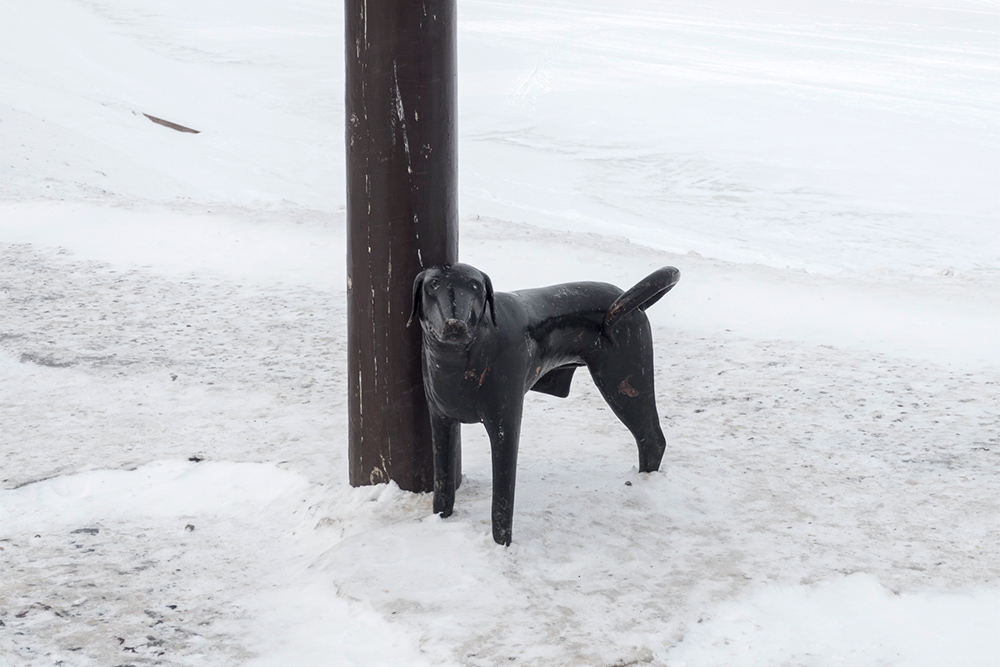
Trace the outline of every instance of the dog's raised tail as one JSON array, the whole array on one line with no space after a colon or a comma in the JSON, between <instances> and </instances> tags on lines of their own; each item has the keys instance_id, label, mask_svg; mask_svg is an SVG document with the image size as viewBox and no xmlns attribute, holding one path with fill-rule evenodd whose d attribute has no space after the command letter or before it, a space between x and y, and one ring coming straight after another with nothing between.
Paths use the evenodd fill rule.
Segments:
<instances>
[{"instance_id":1,"label":"dog's raised tail","mask_svg":"<svg viewBox=\"0 0 1000 667\"><path fill-rule=\"evenodd\" d=\"M670 266L666 266L654 272L629 289L622 293L614 303L608 309L603 320L602 331L603 335L613 342L612 332L618 323L629 314L637 309L645 310L656 302L678 282L680 274L677 268Z\"/></svg>"}]
</instances>

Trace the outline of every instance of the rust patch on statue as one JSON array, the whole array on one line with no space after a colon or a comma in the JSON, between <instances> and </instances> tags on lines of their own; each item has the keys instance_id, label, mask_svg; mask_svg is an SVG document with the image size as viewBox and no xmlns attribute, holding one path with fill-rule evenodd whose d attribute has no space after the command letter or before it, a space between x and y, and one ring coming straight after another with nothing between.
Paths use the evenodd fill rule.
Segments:
<instances>
[{"instance_id":1,"label":"rust patch on statue","mask_svg":"<svg viewBox=\"0 0 1000 667\"><path fill-rule=\"evenodd\" d=\"M623 394L629 397L633 398L639 395L639 392L630 385L629 380L631 376L627 376L618 386L619 393Z\"/></svg>"},{"instance_id":2,"label":"rust patch on statue","mask_svg":"<svg viewBox=\"0 0 1000 667\"><path fill-rule=\"evenodd\" d=\"M615 318L618 312L622 310L625 306L625 304L620 302L616 302L607 310L604 318L602 323L604 327L607 327L611 321Z\"/></svg>"},{"instance_id":3,"label":"rust patch on statue","mask_svg":"<svg viewBox=\"0 0 1000 667\"><path fill-rule=\"evenodd\" d=\"M478 379L477 386L481 387L489 371L489 365L480 373L474 369L470 369L464 372L463 376L465 380L473 381Z\"/></svg>"}]
</instances>

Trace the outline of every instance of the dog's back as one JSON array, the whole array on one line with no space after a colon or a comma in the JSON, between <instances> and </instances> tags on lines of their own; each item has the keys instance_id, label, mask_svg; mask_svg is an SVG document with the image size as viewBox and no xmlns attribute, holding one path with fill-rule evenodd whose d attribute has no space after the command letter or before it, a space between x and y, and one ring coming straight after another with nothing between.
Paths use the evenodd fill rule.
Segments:
<instances>
[{"instance_id":1,"label":"dog's back","mask_svg":"<svg viewBox=\"0 0 1000 667\"><path fill-rule=\"evenodd\" d=\"M574 336L584 331L599 334L608 310L622 293L621 289L611 284L594 282L572 282L548 287L520 290L510 293L523 310L530 335L540 342L561 329L571 329Z\"/></svg>"},{"instance_id":2,"label":"dog's back","mask_svg":"<svg viewBox=\"0 0 1000 667\"><path fill-rule=\"evenodd\" d=\"M554 329L567 324L585 326L593 322L594 316L599 316L601 333L609 340L613 340L613 331L621 321L636 310L643 311L655 303L676 284L679 278L679 271L674 267L666 266L652 273L628 290L624 291L612 284L592 282L577 282L513 292L514 296L523 302L529 325L536 328L540 335L545 336Z\"/></svg>"}]
</instances>

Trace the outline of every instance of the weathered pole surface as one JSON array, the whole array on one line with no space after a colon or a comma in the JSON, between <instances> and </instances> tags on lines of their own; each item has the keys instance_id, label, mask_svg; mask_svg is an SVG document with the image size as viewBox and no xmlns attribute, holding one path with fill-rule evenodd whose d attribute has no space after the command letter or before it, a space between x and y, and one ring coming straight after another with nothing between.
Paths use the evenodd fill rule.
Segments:
<instances>
[{"instance_id":1,"label":"weathered pole surface","mask_svg":"<svg viewBox=\"0 0 1000 667\"><path fill-rule=\"evenodd\" d=\"M430 430L421 374L420 327L407 328L413 281L422 268L458 261L456 95L456 0L345 0L346 56L349 434L350 482L355 486L394 481L406 491L432 491L433 477Z\"/></svg>"}]
</instances>

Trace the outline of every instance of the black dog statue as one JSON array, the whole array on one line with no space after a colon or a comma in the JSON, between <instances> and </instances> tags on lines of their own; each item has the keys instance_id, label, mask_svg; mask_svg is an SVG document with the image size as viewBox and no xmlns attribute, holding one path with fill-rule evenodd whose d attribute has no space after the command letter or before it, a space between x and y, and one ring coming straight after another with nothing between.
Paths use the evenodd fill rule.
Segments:
<instances>
[{"instance_id":1,"label":"black dog statue","mask_svg":"<svg viewBox=\"0 0 1000 667\"><path fill-rule=\"evenodd\" d=\"M504 546L511 543L517 454L524 396L529 389L560 397L567 397L575 368L586 364L601 395L637 441L640 472L658 471L666 442L658 421L653 384L653 355L650 322L643 311L674 286L680 275L674 266L657 270L627 292L606 283L578 282L506 293L494 293L489 276L467 264L432 266L415 277L410 323L416 318L422 327L424 384L431 419L434 475L433 511L447 518L453 511L460 453L459 424L483 422L491 442L493 478L492 523L493 539Z\"/></svg>"}]
</instances>

